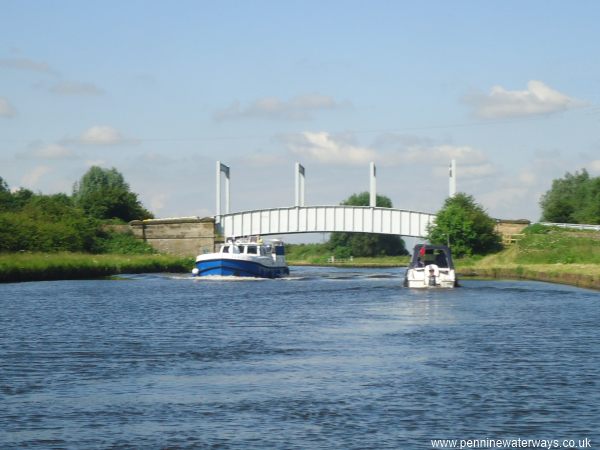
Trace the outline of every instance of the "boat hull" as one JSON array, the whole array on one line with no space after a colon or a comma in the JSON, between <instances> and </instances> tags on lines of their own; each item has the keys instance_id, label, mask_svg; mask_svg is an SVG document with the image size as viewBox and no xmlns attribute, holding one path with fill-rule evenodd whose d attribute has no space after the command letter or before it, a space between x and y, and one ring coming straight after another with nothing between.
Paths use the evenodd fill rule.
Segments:
<instances>
[{"instance_id":1,"label":"boat hull","mask_svg":"<svg viewBox=\"0 0 600 450\"><path fill-rule=\"evenodd\" d=\"M246 277L269 278L277 278L289 275L289 270L287 266L267 266L258 262L245 260L220 258L198 261L195 266L197 270L196 276L223 276Z\"/></svg>"},{"instance_id":2,"label":"boat hull","mask_svg":"<svg viewBox=\"0 0 600 450\"><path fill-rule=\"evenodd\" d=\"M410 288L453 288L457 286L457 282L455 274L453 270L449 270L444 273L437 273L434 275L429 276L423 269L408 269L405 276L404 282L404 286Z\"/></svg>"}]
</instances>

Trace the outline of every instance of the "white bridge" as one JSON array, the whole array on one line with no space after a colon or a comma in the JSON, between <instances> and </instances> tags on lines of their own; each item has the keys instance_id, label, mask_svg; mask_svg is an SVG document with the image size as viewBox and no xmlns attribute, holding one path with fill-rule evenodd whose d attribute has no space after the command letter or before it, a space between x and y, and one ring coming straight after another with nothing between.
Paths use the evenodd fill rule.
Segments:
<instances>
[{"instance_id":1,"label":"white bridge","mask_svg":"<svg viewBox=\"0 0 600 450\"><path fill-rule=\"evenodd\" d=\"M305 168L296 162L294 171L295 179L295 206L289 207L246 211L230 213L230 168L217 160L216 167L216 210L215 221L218 233L227 239L255 235L271 235L301 233L346 232L385 234L422 238L427 237L429 225L435 222L435 214L400 209L376 207L376 165L371 161L369 168L370 186L369 206L305 206L304 198L305 186ZM450 168L449 195L453 196L456 191L456 163L452 159ZM225 175L225 214L221 210L221 187L222 175Z\"/></svg>"},{"instance_id":2,"label":"white bridge","mask_svg":"<svg viewBox=\"0 0 600 450\"><path fill-rule=\"evenodd\" d=\"M427 213L388 208L349 206L297 206L292 207L247 211L221 215L217 227L222 236L232 238L254 235L266 235L296 233L349 232L388 234L423 238L427 235L428 227L435 219L435 215Z\"/></svg>"}]
</instances>

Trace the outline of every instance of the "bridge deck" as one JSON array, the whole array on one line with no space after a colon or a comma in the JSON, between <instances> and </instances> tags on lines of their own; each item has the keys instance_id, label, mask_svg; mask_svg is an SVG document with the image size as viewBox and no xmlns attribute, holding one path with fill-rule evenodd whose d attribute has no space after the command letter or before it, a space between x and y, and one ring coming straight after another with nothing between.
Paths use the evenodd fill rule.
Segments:
<instances>
[{"instance_id":1,"label":"bridge deck","mask_svg":"<svg viewBox=\"0 0 600 450\"><path fill-rule=\"evenodd\" d=\"M427 234L427 228L435 219L435 215L427 213L387 208L358 207L354 206L311 206L309 207L292 207L240 212L222 215L219 222L219 230L224 237L237 237L253 235L266 235L296 233L329 232L357 232L399 235L424 238Z\"/></svg>"}]
</instances>

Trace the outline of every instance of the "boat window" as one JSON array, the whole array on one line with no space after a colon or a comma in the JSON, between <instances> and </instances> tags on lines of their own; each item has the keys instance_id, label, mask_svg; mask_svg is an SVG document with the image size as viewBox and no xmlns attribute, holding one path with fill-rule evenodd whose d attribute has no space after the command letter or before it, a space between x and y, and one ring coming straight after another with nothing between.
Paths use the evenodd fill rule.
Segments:
<instances>
[{"instance_id":1,"label":"boat window","mask_svg":"<svg viewBox=\"0 0 600 450\"><path fill-rule=\"evenodd\" d=\"M229 250L230 246L228 245L224 245L222 248L221 252L224 253L229 253Z\"/></svg>"},{"instance_id":2,"label":"boat window","mask_svg":"<svg viewBox=\"0 0 600 450\"><path fill-rule=\"evenodd\" d=\"M239 246L238 244L237 249L237 253L244 253L244 249L243 246Z\"/></svg>"},{"instance_id":3,"label":"boat window","mask_svg":"<svg viewBox=\"0 0 600 450\"><path fill-rule=\"evenodd\" d=\"M248 246L247 249L247 254L257 254L257 247L255 246Z\"/></svg>"},{"instance_id":4,"label":"boat window","mask_svg":"<svg viewBox=\"0 0 600 450\"><path fill-rule=\"evenodd\" d=\"M447 259L443 251L438 251L436 256L435 259L435 264L439 267L448 267Z\"/></svg>"}]
</instances>

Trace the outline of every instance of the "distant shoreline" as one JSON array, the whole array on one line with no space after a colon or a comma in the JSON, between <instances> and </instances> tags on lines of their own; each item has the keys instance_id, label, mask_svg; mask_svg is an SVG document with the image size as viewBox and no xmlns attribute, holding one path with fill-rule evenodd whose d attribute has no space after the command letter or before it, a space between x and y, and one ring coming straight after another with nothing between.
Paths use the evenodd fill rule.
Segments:
<instances>
[{"instance_id":1,"label":"distant shoreline","mask_svg":"<svg viewBox=\"0 0 600 450\"><path fill-rule=\"evenodd\" d=\"M459 279L485 279L524 280L548 282L598 290L600 290L600 266L593 264L527 264L490 267L467 266L461 267L460 262L457 266L457 275ZM319 263L312 263L305 261L290 261L289 266L304 266L350 268L401 268L407 266L397 264L369 262Z\"/></svg>"},{"instance_id":2,"label":"distant shoreline","mask_svg":"<svg viewBox=\"0 0 600 450\"><path fill-rule=\"evenodd\" d=\"M0 283L102 278L122 274L167 272L176 273L188 273L193 267L193 258L177 257L157 254L141 255L90 254L72 253L19 253L17 254L0 254ZM457 271L459 279L507 279L541 281L592 289L600 291L600 264L512 264L495 266L461 265L458 260ZM409 259L394 261L384 258L356 258L352 261L328 263L292 260L287 262L291 266L305 266L347 268L405 268Z\"/></svg>"},{"instance_id":3,"label":"distant shoreline","mask_svg":"<svg viewBox=\"0 0 600 450\"><path fill-rule=\"evenodd\" d=\"M171 272L180 273L190 271L193 266L193 258L186 258L155 254L147 254L143 255L64 253L12 253L10 254L0 254L0 283L36 281L48 281L99 278L131 273Z\"/></svg>"}]
</instances>

